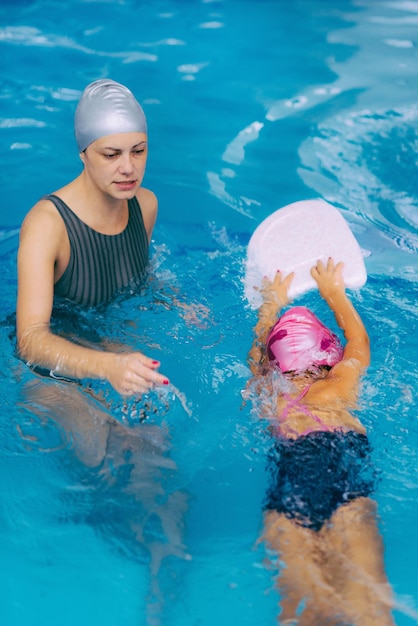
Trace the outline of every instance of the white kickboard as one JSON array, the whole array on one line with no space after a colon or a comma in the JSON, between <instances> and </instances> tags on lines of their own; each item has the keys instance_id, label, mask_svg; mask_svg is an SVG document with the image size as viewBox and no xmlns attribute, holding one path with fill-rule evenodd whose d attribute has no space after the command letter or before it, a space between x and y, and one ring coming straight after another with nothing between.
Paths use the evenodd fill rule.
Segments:
<instances>
[{"instance_id":1,"label":"white kickboard","mask_svg":"<svg viewBox=\"0 0 418 626\"><path fill-rule=\"evenodd\" d=\"M248 243L244 288L246 297L254 309L262 303L259 291L264 276L272 280L278 269L285 275L291 272L296 272L289 290L289 295L292 299L316 287L316 283L309 273L318 260L326 262L330 256L336 262L344 262L343 276L347 288L359 288L364 285L367 279L367 274L361 250L348 224L337 208L320 199L292 203L274 212L257 227Z\"/></svg>"}]
</instances>

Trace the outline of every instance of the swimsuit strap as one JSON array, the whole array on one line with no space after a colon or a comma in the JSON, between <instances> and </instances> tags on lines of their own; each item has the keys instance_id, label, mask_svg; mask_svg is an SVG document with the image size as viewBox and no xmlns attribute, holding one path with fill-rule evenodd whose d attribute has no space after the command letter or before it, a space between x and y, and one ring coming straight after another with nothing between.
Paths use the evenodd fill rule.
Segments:
<instances>
[{"instance_id":1,"label":"swimsuit strap","mask_svg":"<svg viewBox=\"0 0 418 626\"><path fill-rule=\"evenodd\" d=\"M307 393L310 389L313 383L309 383L311 384L306 385L303 389L299 395L296 399L297 402L301 400Z\"/></svg>"},{"instance_id":2,"label":"swimsuit strap","mask_svg":"<svg viewBox=\"0 0 418 626\"><path fill-rule=\"evenodd\" d=\"M333 430L316 415L303 403L300 402L305 396L307 394L313 383L308 384L310 385L305 386L299 394L299 395L293 398L288 394L283 394L283 396L287 401L287 403L279 417L279 422L284 423L288 417L291 409L297 407L300 412L309 417L322 426L324 431L328 431ZM293 429L289 429L299 436L307 434L313 430L307 429L301 433L299 433Z\"/></svg>"},{"instance_id":3,"label":"swimsuit strap","mask_svg":"<svg viewBox=\"0 0 418 626\"><path fill-rule=\"evenodd\" d=\"M301 399L306 395L310 388L312 384L312 382L302 390L296 398L292 397L288 394L284 393L283 396L287 401L287 403L282 412L280 416L280 422L284 422L287 418L289 414L290 410L296 406L301 410L301 412L307 415L310 415L310 412L306 405L300 403Z\"/></svg>"}]
</instances>

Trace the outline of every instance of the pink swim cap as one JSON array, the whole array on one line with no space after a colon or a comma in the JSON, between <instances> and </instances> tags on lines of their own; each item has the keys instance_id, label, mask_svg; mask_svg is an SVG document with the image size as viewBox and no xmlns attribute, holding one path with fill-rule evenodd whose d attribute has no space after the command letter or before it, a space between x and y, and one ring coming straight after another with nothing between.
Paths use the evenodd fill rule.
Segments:
<instances>
[{"instance_id":1,"label":"pink swim cap","mask_svg":"<svg viewBox=\"0 0 418 626\"><path fill-rule=\"evenodd\" d=\"M269 334L267 340L268 357L270 361L274 361L283 373L291 371L304 371L309 369L313 366L319 366L324 365L332 367L342 359L343 349L337 336L333 333L308 309L302 306L296 306L289 310L280 317Z\"/></svg>"}]
</instances>

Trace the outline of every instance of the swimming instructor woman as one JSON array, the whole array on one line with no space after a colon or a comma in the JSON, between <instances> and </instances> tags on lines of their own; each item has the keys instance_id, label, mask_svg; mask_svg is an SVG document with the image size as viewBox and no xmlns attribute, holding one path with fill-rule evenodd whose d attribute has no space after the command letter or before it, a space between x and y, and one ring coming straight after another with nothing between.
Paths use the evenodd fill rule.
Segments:
<instances>
[{"instance_id":1,"label":"swimming instructor woman","mask_svg":"<svg viewBox=\"0 0 418 626\"><path fill-rule=\"evenodd\" d=\"M75 133L83 169L80 175L68 184L52 194L43 198L29 211L22 224L18 257L17 340L19 354L28 364L48 370L52 375L77 379L86 378L106 379L120 394L129 395L145 392L153 384L168 384L167 378L158 372L159 362L139 352L104 352L76 344L51 332L50 324L55 294L83 306L95 306L105 303L118 291L143 274L148 262L148 248L157 213L157 199L153 192L141 186L145 170L148 147L147 127L144 112L130 90L115 81L104 79L88 84L75 111Z\"/></svg>"}]
</instances>

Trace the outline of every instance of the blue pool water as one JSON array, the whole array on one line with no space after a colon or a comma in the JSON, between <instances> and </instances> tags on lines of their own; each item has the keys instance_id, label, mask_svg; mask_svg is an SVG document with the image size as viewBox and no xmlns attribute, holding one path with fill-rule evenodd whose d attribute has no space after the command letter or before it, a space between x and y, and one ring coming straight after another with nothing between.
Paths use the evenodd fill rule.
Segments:
<instances>
[{"instance_id":1,"label":"blue pool water","mask_svg":"<svg viewBox=\"0 0 418 626\"><path fill-rule=\"evenodd\" d=\"M0 6L0 159L3 194L0 211L1 306L0 541L2 558L0 622L8 626L105 626L186 626L275 624L278 598L262 545L256 545L261 531L261 504L266 484L264 465L268 439L240 395L250 374L245 364L255 318L243 295L243 268L246 246L255 227L276 208L301 199L321 197L338 206L350 224L364 252L368 278L366 286L352 296L363 315L371 338L373 360L364 382L361 416L370 436L381 478L376 496L385 548L387 573L399 603L394 615L398 626L418 624L418 590L416 525L418 520L417 318L418 240L417 132L418 126L418 2L358 0L206 0L85 0L3 0ZM14 355L10 315L15 307L17 231L26 211L44 194L56 190L80 171L72 127L73 112L83 86L104 75L128 84L143 103L149 123L150 153L145 184L159 195L160 211L153 242L153 278L143 293L113 303L106 311L82 317L81 325L110 341L123 341L161 360L172 385L168 391L124 404L104 383L85 381L82 388L37 380ZM130 428L132 457L120 457L116 431L106 452L108 415ZM311 292L301 300L308 305L317 301Z\"/></svg>"}]
</instances>

